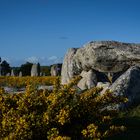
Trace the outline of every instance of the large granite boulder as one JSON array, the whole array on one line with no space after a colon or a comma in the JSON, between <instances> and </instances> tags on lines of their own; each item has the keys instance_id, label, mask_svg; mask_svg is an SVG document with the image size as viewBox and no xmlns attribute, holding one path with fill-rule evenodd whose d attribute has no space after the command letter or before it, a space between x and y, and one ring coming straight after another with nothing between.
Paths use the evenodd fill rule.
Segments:
<instances>
[{"instance_id":1,"label":"large granite boulder","mask_svg":"<svg viewBox=\"0 0 140 140\"><path fill-rule=\"evenodd\" d=\"M76 75L79 75L84 69L84 71L88 71L92 69L98 71L98 72L109 73L107 72L114 73L123 72L133 65L139 65L140 63L140 44L123 43L114 41L94 41L96 42L91 42L87 44L81 48L75 49L70 49L65 56L62 67L62 72L61 74L62 78L61 83L63 84L67 84L70 80L72 78Z\"/></svg>"},{"instance_id":2,"label":"large granite boulder","mask_svg":"<svg viewBox=\"0 0 140 140\"><path fill-rule=\"evenodd\" d=\"M99 42L94 41L96 42L91 42L87 44L81 48L75 49L69 49L69 50L65 56L62 67L61 77L62 75L61 83L64 84L68 84L71 79L72 78L77 75L81 75L83 77L82 78L76 86L82 90L88 89L92 87L98 86L99 87L103 87L103 89L100 94L100 95L104 94L107 89L110 89L114 95L119 96L123 96L128 98L128 103L124 104L118 104L114 107L121 108L134 104L136 104L140 103L140 44L124 43L113 41L97 41Z\"/></svg>"},{"instance_id":3,"label":"large granite boulder","mask_svg":"<svg viewBox=\"0 0 140 140\"><path fill-rule=\"evenodd\" d=\"M113 93L114 94L117 96L124 96L128 98L128 103L127 103L128 105L132 104L136 104L140 103L140 67L136 66L133 66L131 67L123 74L110 86L109 87L109 88Z\"/></svg>"}]
</instances>

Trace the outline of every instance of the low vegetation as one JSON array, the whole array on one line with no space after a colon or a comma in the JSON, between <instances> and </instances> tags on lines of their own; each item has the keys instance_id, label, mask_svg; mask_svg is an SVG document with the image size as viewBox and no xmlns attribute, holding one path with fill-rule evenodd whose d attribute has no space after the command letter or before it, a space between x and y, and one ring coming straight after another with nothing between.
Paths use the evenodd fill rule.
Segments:
<instances>
[{"instance_id":1,"label":"low vegetation","mask_svg":"<svg viewBox=\"0 0 140 140\"><path fill-rule=\"evenodd\" d=\"M9 76L0 76L0 86L2 87L7 86L9 87L20 88L24 87L28 85L38 86L39 85L53 85L55 82L57 78L57 77L46 76L40 77L35 77L27 76L23 77Z\"/></svg>"},{"instance_id":2,"label":"low vegetation","mask_svg":"<svg viewBox=\"0 0 140 140\"><path fill-rule=\"evenodd\" d=\"M1 87L0 92L0 138L1 140L32 139L37 139L60 140L81 140L90 140L97 139L108 138L115 135L120 133L126 130L126 127L121 124L113 124L113 121L116 117L119 112L116 110L106 110L105 106L109 104L113 105L116 103L123 102L127 99L123 98L117 98L112 95L110 91L108 91L102 96L98 96L102 88L95 88L85 91L81 94L77 94L78 89L74 88L76 83L79 79L79 77L71 81L70 85L60 86L59 78L57 77L55 81L54 87L53 91L43 90L37 90L35 85L29 82L29 83L26 87L25 93L10 94L6 93Z\"/></svg>"}]
</instances>

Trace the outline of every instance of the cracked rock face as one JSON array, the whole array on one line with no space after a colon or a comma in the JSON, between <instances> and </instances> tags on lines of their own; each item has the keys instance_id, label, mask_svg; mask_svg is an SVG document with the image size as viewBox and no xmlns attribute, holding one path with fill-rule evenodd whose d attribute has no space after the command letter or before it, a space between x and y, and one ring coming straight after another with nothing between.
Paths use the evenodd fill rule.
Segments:
<instances>
[{"instance_id":1,"label":"cracked rock face","mask_svg":"<svg viewBox=\"0 0 140 140\"><path fill-rule=\"evenodd\" d=\"M76 54L77 49L73 48L71 50L70 48L65 56L62 66L61 77L62 77L61 82L63 84L67 84L70 80L75 74L76 68L74 58L75 52Z\"/></svg>"},{"instance_id":2,"label":"cracked rock face","mask_svg":"<svg viewBox=\"0 0 140 140\"><path fill-rule=\"evenodd\" d=\"M104 94L107 89L110 89L114 95L119 96L123 96L128 98L128 102L123 104L116 104L117 109L121 109L129 107L131 105L135 105L140 103L140 44L123 43L119 42L111 41L101 41L99 42L91 42L87 44L81 48L77 49L70 49L66 55L65 56L64 61L62 67L62 80L62 84L67 84L70 80L72 78L76 75L81 75L82 77L77 86L82 90L88 89L96 86L101 87L103 87L103 89L100 94L100 95Z\"/></svg>"},{"instance_id":3,"label":"cracked rock face","mask_svg":"<svg viewBox=\"0 0 140 140\"><path fill-rule=\"evenodd\" d=\"M113 83L109 88L113 93L114 94L117 96L126 96L128 99L128 104L138 104L140 101L140 67L136 66L132 66Z\"/></svg>"},{"instance_id":4,"label":"cracked rock face","mask_svg":"<svg viewBox=\"0 0 140 140\"><path fill-rule=\"evenodd\" d=\"M114 41L97 41L88 43L81 48L75 49L70 49L65 56L62 67L61 77L62 75L61 83L63 84L67 84L73 76L78 75L83 71L95 70L101 72L106 73L110 72L115 73L123 71L125 71L130 67L133 65L139 65L140 63L140 44L123 43Z\"/></svg>"}]
</instances>

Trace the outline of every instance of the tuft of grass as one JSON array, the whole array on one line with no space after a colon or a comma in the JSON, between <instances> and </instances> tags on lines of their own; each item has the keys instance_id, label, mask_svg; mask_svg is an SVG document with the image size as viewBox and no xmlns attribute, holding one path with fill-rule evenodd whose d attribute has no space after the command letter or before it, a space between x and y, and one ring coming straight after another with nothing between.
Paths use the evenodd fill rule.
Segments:
<instances>
[{"instance_id":1,"label":"tuft of grass","mask_svg":"<svg viewBox=\"0 0 140 140\"><path fill-rule=\"evenodd\" d=\"M119 140L117 139L129 140L139 140L140 138L140 105L136 106L124 112L120 112L118 118L114 120L114 124L118 125L121 124L125 126L126 126L127 130L119 135L114 136L109 139L114 140Z\"/></svg>"}]
</instances>

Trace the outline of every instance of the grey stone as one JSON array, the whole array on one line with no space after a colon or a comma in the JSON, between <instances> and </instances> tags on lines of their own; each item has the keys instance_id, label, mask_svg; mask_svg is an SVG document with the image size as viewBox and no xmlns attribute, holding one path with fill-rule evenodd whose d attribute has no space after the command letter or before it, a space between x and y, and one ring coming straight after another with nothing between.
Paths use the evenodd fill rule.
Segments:
<instances>
[{"instance_id":1,"label":"grey stone","mask_svg":"<svg viewBox=\"0 0 140 140\"><path fill-rule=\"evenodd\" d=\"M15 76L14 71L12 68L11 72L11 76Z\"/></svg>"},{"instance_id":2,"label":"grey stone","mask_svg":"<svg viewBox=\"0 0 140 140\"><path fill-rule=\"evenodd\" d=\"M75 70L74 58L73 58L77 50L76 48L72 48L70 49L69 49L65 56L65 58L64 58L62 67L61 76L62 77L61 82L63 84L67 84L70 80L75 74L76 68Z\"/></svg>"},{"instance_id":3,"label":"grey stone","mask_svg":"<svg viewBox=\"0 0 140 140\"><path fill-rule=\"evenodd\" d=\"M7 73L6 76L10 76L10 73Z\"/></svg>"},{"instance_id":4,"label":"grey stone","mask_svg":"<svg viewBox=\"0 0 140 140\"><path fill-rule=\"evenodd\" d=\"M31 70L31 76L38 76L38 65L37 64L33 64Z\"/></svg>"},{"instance_id":5,"label":"grey stone","mask_svg":"<svg viewBox=\"0 0 140 140\"><path fill-rule=\"evenodd\" d=\"M113 41L94 41L96 42L91 42L86 44L86 45L81 48L77 49L70 49L65 56L62 67L62 71L61 75L62 77L62 81L61 79L62 84L67 84L70 80L70 79L74 77L74 75L79 75L83 70L88 71L91 69L101 72L106 73L110 72L111 73L116 73L120 72L125 71L130 67L133 65L140 65L140 44L125 43Z\"/></svg>"},{"instance_id":6,"label":"grey stone","mask_svg":"<svg viewBox=\"0 0 140 140\"><path fill-rule=\"evenodd\" d=\"M108 82L98 82L97 85L97 87L104 87L102 88L106 87L109 87L110 85L110 83Z\"/></svg>"},{"instance_id":7,"label":"grey stone","mask_svg":"<svg viewBox=\"0 0 140 140\"><path fill-rule=\"evenodd\" d=\"M43 76L43 74L44 73L40 72L40 76Z\"/></svg>"},{"instance_id":8,"label":"grey stone","mask_svg":"<svg viewBox=\"0 0 140 140\"><path fill-rule=\"evenodd\" d=\"M97 79L96 74L92 71L94 70L89 70L88 72L84 71L82 71L80 75L82 76L82 79L78 82L77 86L82 90L89 89L96 86L97 84Z\"/></svg>"},{"instance_id":9,"label":"grey stone","mask_svg":"<svg viewBox=\"0 0 140 140\"><path fill-rule=\"evenodd\" d=\"M49 86L41 85L38 87L38 91L39 90L43 89L41 90L47 90L52 91L53 90L53 86Z\"/></svg>"},{"instance_id":10,"label":"grey stone","mask_svg":"<svg viewBox=\"0 0 140 140\"><path fill-rule=\"evenodd\" d=\"M53 65L51 68L51 76L57 76L57 68Z\"/></svg>"},{"instance_id":11,"label":"grey stone","mask_svg":"<svg viewBox=\"0 0 140 140\"><path fill-rule=\"evenodd\" d=\"M22 72L20 70L19 75L19 77L22 77Z\"/></svg>"},{"instance_id":12,"label":"grey stone","mask_svg":"<svg viewBox=\"0 0 140 140\"><path fill-rule=\"evenodd\" d=\"M51 76L59 76L61 72L62 64L55 64L51 66Z\"/></svg>"},{"instance_id":13,"label":"grey stone","mask_svg":"<svg viewBox=\"0 0 140 140\"><path fill-rule=\"evenodd\" d=\"M128 98L128 102L127 105L135 104L140 103L140 67L136 66L132 66L113 83L109 88L113 93L114 95L119 96L123 96Z\"/></svg>"},{"instance_id":14,"label":"grey stone","mask_svg":"<svg viewBox=\"0 0 140 140\"><path fill-rule=\"evenodd\" d=\"M98 82L97 85L97 87L103 88L103 89L100 94L101 95L103 95L108 88L109 90L110 83L108 82Z\"/></svg>"}]
</instances>

